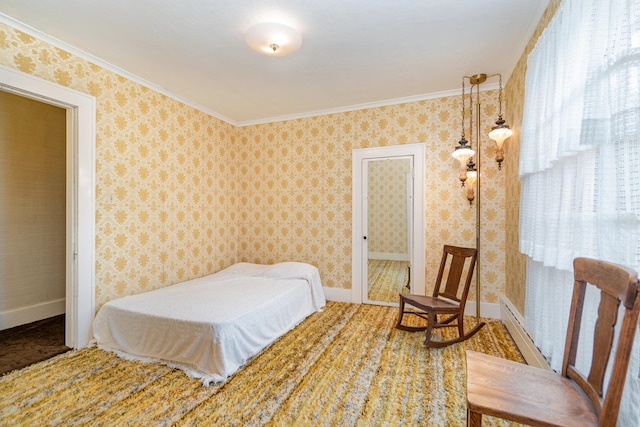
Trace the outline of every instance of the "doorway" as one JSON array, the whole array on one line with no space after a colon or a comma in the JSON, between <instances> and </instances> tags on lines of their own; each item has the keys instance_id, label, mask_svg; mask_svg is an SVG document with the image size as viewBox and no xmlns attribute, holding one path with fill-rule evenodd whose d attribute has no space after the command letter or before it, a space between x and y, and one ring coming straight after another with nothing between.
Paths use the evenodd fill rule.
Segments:
<instances>
[{"instance_id":1,"label":"doorway","mask_svg":"<svg viewBox=\"0 0 640 427\"><path fill-rule=\"evenodd\" d=\"M94 97L38 78L0 65L0 90L65 109L66 132L66 213L65 276L66 302L65 307L65 344L70 347L77 348L86 346L91 338L90 326L95 312L94 290L95 278L95 127L96 105Z\"/></svg>"},{"instance_id":2,"label":"doorway","mask_svg":"<svg viewBox=\"0 0 640 427\"><path fill-rule=\"evenodd\" d=\"M352 225L353 239L352 302L394 306L398 306L398 292L424 293L424 224L425 220L424 205L424 165L425 153L423 144L410 144L397 146L353 150L353 187L352 192L353 212Z\"/></svg>"},{"instance_id":3,"label":"doorway","mask_svg":"<svg viewBox=\"0 0 640 427\"><path fill-rule=\"evenodd\" d=\"M0 331L59 315L65 312L66 290L65 281L66 211L66 151L65 146L66 122L64 109L5 91L0 92ZM64 344L64 322L58 334L59 343Z\"/></svg>"}]
</instances>

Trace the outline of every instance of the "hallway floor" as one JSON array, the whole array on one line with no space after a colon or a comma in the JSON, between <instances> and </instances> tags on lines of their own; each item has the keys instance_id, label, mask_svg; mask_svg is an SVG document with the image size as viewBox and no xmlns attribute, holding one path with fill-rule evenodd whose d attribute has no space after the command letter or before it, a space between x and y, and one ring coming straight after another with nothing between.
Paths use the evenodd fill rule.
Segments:
<instances>
[{"instance_id":1,"label":"hallway floor","mask_svg":"<svg viewBox=\"0 0 640 427\"><path fill-rule=\"evenodd\" d=\"M52 357L58 354L67 352L70 348L64 345L65 314L42 320L0 331L0 375L4 374L15 369L19 369L29 365Z\"/></svg>"}]
</instances>

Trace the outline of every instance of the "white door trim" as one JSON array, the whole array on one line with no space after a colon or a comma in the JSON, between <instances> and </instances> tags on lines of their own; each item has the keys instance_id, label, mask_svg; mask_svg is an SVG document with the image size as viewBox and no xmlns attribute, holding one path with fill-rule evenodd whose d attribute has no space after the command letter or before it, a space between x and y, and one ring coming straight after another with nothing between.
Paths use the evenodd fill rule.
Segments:
<instances>
[{"instance_id":1,"label":"white door trim","mask_svg":"<svg viewBox=\"0 0 640 427\"><path fill-rule=\"evenodd\" d=\"M412 255L412 293L424 294L425 290L425 152L425 143L410 144L393 146L355 149L352 154L352 283L351 302L359 304L363 303L363 296L364 271L366 260L365 246L363 238L366 234L366 221L363 216L364 210L361 193L364 183L364 172L363 165L367 159L413 156L414 160L413 170L415 175L413 190L414 199L412 220L413 224Z\"/></svg>"},{"instance_id":2,"label":"white door trim","mask_svg":"<svg viewBox=\"0 0 640 427\"><path fill-rule=\"evenodd\" d=\"M78 349L87 345L92 336L91 327L95 311L95 152L96 102L95 97L0 65L0 90L6 91L66 109L67 146L67 218L66 273L66 318L65 345Z\"/></svg>"}]
</instances>

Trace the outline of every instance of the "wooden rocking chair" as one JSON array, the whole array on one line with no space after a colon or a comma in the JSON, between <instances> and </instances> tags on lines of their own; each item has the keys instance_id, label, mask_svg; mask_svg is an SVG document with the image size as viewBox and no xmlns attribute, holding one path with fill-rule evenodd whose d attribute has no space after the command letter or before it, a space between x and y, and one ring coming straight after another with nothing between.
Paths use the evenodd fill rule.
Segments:
<instances>
[{"instance_id":1,"label":"wooden rocking chair","mask_svg":"<svg viewBox=\"0 0 640 427\"><path fill-rule=\"evenodd\" d=\"M486 323L480 322L468 333L464 333L464 310L476 262L477 252L476 248L467 248L444 245L443 254L434 290L432 296L400 293L399 315L395 328L413 332L426 330L424 344L428 348L437 348L464 341L477 333ZM434 328L457 327L459 336L455 339L438 341L432 339L432 332ZM402 324L404 314L413 314L427 320L426 326L408 326ZM445 269L450 258L450 262L446 282L443 281ZM466 264L467 271L466 278L461 288L461 279ZM406 304L423 311L404 310ZM438 321L438 315L445 317Z\"/></svg>"},{"instance_id":2,"label":"wooden rocking chair","mask_svg":"<svg viewBox=\"0 0 640 427\"><path fill-rule=\"evenodd\" d=\"M633 342L640 312L639 284L636 273L611 263L578 257L574 262L575 280L561 374L472 351L467 351L467 426L480 427L484 414L535 426L615 426ZM575 365L586 288L587 282L599 288L601 296L594 333L592 360L588 375L584 375ZM612 348L619 307L622 302L625 308L608 387L604 387L605 373Z\"/></svg>"}]
</instances>

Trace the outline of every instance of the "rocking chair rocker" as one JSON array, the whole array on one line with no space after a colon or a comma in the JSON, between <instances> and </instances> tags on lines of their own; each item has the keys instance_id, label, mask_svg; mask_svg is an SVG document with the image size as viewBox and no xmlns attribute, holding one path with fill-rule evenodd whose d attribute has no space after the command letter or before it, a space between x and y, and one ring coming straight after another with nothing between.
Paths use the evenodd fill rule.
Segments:
<instances>
[{"instance_id":1,"label":"rocking chair rocker","mask_svg":"<svg viewBox=\"0 0 640 427\"><path fill-rule=\"evenodd\" d=\"M476 262L477 252L476 248L467 248L445 245L435 287L432 296L400 293L399 317L395 326L398 329L413 332L426 330L423 344L429 348L439 348L467 340L478 332L486 323L480 322L466 334L464 330L464 310ZM432 332L434 328L457 327L459 336L453 339L440 341L432 340ZM427 326L408 326L402 324L404 314L413 314L427 320ZM467 273L462 290L462 294L458 296L461 286L461 279L464 269L467 263ZM443 279L449 257L451 259L445 285L443 289ZM424 311L405 310L406 304ZM438 315L445 316L444 320L438 321Z\"/></svg>"}]
</instances>

